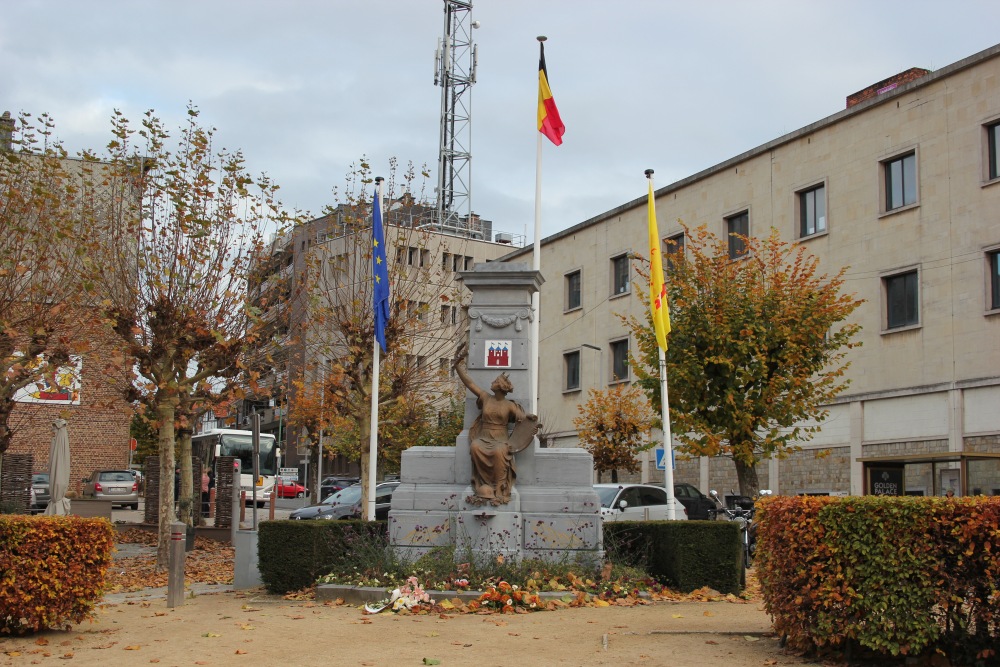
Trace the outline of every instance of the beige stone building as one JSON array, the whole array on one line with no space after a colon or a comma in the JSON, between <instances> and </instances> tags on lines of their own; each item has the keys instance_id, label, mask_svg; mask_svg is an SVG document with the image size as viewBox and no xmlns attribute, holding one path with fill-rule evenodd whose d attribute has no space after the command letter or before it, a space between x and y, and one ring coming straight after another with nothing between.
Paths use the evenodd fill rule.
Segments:
<instances>
[{"instance_id":1,"label":"beige stone building","mask_svg":"<svg viewBox=\"0 0 1000 667\"><path fill-rule=\"evenodd\" d=\"M761 463L760 486L782 493L859 494L866 492L863 458L872 465L905 465L905 492L913 494L940 494L947 488L1000 495L1000 461L962 459L973 453L1000 454L1000 44L935 72L913 69L851 95L845 109L689 177L655 190L661 237L682 240L679 220L691 227L705 225L717 235L738 232L760 237L777 228L782 238L803 243L830 275L848 265L846 288L866 301L851 318L862 325L861 346L850 353L849 388L832 406L820 433L789 458ZM634 343L616 314L644 315L647 293L633 294L636 275L628 254L648 255L643 168L656 165L636 165L636 194L642 196L541 241L542 274L539 413L550 445L567 446L578 443L572 421L589 388L629 379L626 350ZM729 458L678 460L674 480L693 483L704 491L736 487L734 467ZM530 247L507 256L504 261L530 261ZM663 479L648 461L644 462L642 479ZM878 460L895 456L894 464Z\"/></svg>"}]
</instances>

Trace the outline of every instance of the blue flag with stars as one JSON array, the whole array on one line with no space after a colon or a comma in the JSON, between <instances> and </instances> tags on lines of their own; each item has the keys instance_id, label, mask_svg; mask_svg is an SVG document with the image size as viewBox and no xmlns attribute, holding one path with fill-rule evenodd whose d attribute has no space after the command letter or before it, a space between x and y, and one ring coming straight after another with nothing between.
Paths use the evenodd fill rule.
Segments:
<instances>
[{"instance_id":1,"label":"blue flag with stars","mask_svg":"<svg viewBox=\"0 0 1000 667\"><path fill-rule=\"evenodd\" d=\"M376 188L373 204L372 258L373 264L373 280L375 336L384 353L386 350L385 330L390 316L389 298L390 294L381 205L381 199Z\"/></svg>"}]
</instances>

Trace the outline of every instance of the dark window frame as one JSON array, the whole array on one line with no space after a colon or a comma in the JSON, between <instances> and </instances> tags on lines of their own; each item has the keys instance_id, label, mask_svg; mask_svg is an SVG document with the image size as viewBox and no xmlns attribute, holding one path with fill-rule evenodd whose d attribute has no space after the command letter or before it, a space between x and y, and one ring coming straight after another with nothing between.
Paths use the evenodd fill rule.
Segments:
<instances>
[{"instance_id":1,"label":"dark window frame","mask_svg":"<svg viewBox=\"0 0 1000 667\"><path fill-rule=\"evenodd\" d=\"M581 364L582 360L581 355L579 350L563 353L564 368L563 379L563 385L564 391L579 391L581 388L581 377L582 373ZM575 384L573 375L575 370Z\"/></svg>"},{"instance_id":2,"label":"dark window frame","mask_svg":"<svg viewBox=\"0 0 1000 667\"><path fill-rule=\"evenodd\" d=\"M630 293L630 259L628 253L622 253L611 258L612 296L618 296Z\"/></svg>"},{"instance_id":3,"label":"dark window frame","mask_svg":"<svg viewBox=\"0 0 1000 667\"><path fill-rule=\"evenodd\" d=\"M988 289L989 287L989 300L988 302L989 310L1000 310L1000 248L995 248L987 251L987 268L989 272Z\"/></svg>"},{"instance_id":4,"label":"dark window frame","mask_svg":"<svg viewBox=\"0 0 1000 667\"><path fill-rule=\"evenodd\" d=\"M889 332L920 325L920 282L918 269L911 269L882 277L885 300L885 330Z\"/></svg>"},{"instance_id":5,"label":"dark window frame","mask_svg":"<svg viewBox=\"0 0 1000 667\"><path fill-rule=\"evenodd\" d=\"M565 310L569 311L578 309L582 307L582 271L578 269L565 274L565 283L566 293Z\"/></svg>"},{"instance_id":6,"label":"dark window frame","mask_svg":"<svg viewBox=\"0 0 1000 667\"><path fill-rule=\"evenodd\" d=\"M916 151L912 150L895 156L882 162L884 194L884 212L890 212L916 205L919 200L919 177Z\"/></svg>"},{"instance_id":7,"label":"dark window frame","mask_svg":"<svg viewBox=\"0 0 1000 667\"><path fill-rule=\"evenodd\" d=\"M1000 121L996 121L985 126L986 132L986 156L987 180L991 181L1000 178Z\"/></svg>"},{"instance_id":8,"label":"dark window frame","mask_svg":"<svg viewBox=\"0 0 1000 667\"><path fill-rule=\"evenodd\" d=\"M630 378L629 349L629 338L624 338L609 342L611 361L611 372L612 376L611 383L628 382Z\"/></svg>"},{"instance_id":9,"label":"dark window frame","mask_svg":"<svg viewBox=\"0 0 1000 667\"><path fill-rule=\"evenodd\" d=\"M828 229L827 217L826 186L824 182L802 190L797 193L798 199L798 217L799 223L798 228L799 238L807 238L826 233Z\"/></svg>"},{"instance_id":10,"label":"dark window frame","mask_svg":"<svg viewBox=\"0 0 1000 667\"><path fill-rule=\"evenodd\" d=\"M730 216L725 217L726 235L728 242L728 255L730 259L739 259L746 256L748 252L747 243L742 239L732 234L738 234L749 238L750 234L749 210L745 210L741 212Z\"/></svg>"}]
</instances>

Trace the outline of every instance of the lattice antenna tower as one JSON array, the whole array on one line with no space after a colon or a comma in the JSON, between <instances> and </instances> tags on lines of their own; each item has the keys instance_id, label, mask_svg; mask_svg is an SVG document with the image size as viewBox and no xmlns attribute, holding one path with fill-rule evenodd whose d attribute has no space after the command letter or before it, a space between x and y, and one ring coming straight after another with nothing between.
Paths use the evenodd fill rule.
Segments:
<instances>
[{"instance_id":1,"label":"lattice antenna tower","mask_svg":"<svg viewBox=\"0 0 1000 667\"><path fill-rule=\"evenodd\" d=\"M444 33L436 48L434 84L441 87L440 143L437 194L437 220L429 225L444 233L483 238L482 225L471 215L471 89L476 80L477 48L473 41L472 31L479 27L479 22L471 20L472 2L460 0L444 0Z\"/></svg>"}]
</instances>

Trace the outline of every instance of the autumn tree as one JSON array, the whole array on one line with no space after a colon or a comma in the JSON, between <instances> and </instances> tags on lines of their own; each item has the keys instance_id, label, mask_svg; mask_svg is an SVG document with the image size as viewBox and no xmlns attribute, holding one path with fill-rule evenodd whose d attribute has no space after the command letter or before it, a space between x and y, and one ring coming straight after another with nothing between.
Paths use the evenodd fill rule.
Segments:
<instances>
[{"instance_id":1,"label":"autumn tree","mask_svg":"<svg viewBox=\"0 0 1000 667\"><path fill-rule=\"evenodd\" d=\"M385 229L391 297L391 314L385 330L387 349L380 358L379 421L380 462L385 469L398 467L398 451L413 444L426 444L418 436L435 422L437 410L445 407L456 386L449 365L465 323L461 288L455 273L465 268L467 238L434 233L425 227L436 220L436 207L425 205L416 187L417 177L412 165L398 178L393 163L384 195ZM363 161L349 174L339 205L327 209L325 241L311 246L308 313L302 324L306 358L327 364L329 376L339 378L330 388L342 422L328 442L336 452L359 463L364 490L363 505L367 508L371 396L374 340L371 219L374 181L370 166ZM315 381L315 372L306 378Z\"/></svg>"},{"instance_id":2,"label":"autumn tree","mask_svg":"<svg viewBox=\"0 0 1000 667\"><path fill-rule=\"evenodd\" d=\"M0 294L0 456L7 451L17 427L16 398L20 392L59 389L72 356L92 350L96 321L87 307L85 271L91 244L89 230L81 213L83 196L80 185L80 161L72 159L54 137L54 123L47 114L36 118L24 113L16 121L6 112L0 120Z\"/></svg>"},{"instance_id":3,"label":"autumn tree","mask_svg":"<svg viewBox=\"0 0 1000 667\"><path fill-rule=\"evenodd\" d=\"M828 413L826 406L847 387L845 358L860 327L845 321L861 302L843 291L846 266L832 276L819 273L819 260L800 245L781 241L775 229L767 239L740 237L746 252L735 260L729 257L728 239L717 238L704 228L685 229L685 253L672 255L667 280L671 325L666 355L671 427L684 452L697 456L729 455L735 463L741 494L755 496L759 490L756 466L761 460L791 452L813 436ZM638 344L639 356L632 359L634 370L657 415L660 411L660 383L656 343L648 316L645 322L627 318Z\"/></svg>"},{"instance_id":4,"label":"autumn tree","mask_svg":"<svg viewBox=\"0 0 1000 667\"><path fill-rule=\"evenodd\" d=\"M197 108L188 107L187 121L174 140L154 113L147 112L138 131L117 111L112 120L113 137L104 162L112 166L103 191L113 193L103 215L96 217L97 231L108 242L95 280L99 282L102 308L108 324L126 347L123 366L134 370L134 397L148 405L155 415L161 480L173 479L177 432L189 431L199 403L223 386L233 384L245 368L247 355L260 344L262 325L256 309L249 303L247 289L249 272L266 250L265 234L280 229L287 220L274 196L278 186L265 176L250 177L241 152L216 151L213 145L214 129L199 125ZM170 525L174 510L174 485L165 482L159 488L159 536L157 566L166 568ZM193 495L190 450L180 449L181 495L189 508ZM114 193L132 188L137 191L136 204ZM135 173L136 162L143 167L138 177Z\"/></svg>"},{"instance_id":5,"label":"autumn tree","mask_svg":"<svg viewBox=\"0 0 1000 667\"><path fill-rule=\"evenodd\" d=\"M592 454L599 481L602 473L611 472L611 482L618 482L618 471L634 473L640 471L640 463L637 455L653 446L655 442L649 438L654 419L646 399L639 387L623 384L617 384L605 390L590 389L588 401L577 406L579 413L573 422L578 431L581 444Z\"/></svg>"}]
</instances>

